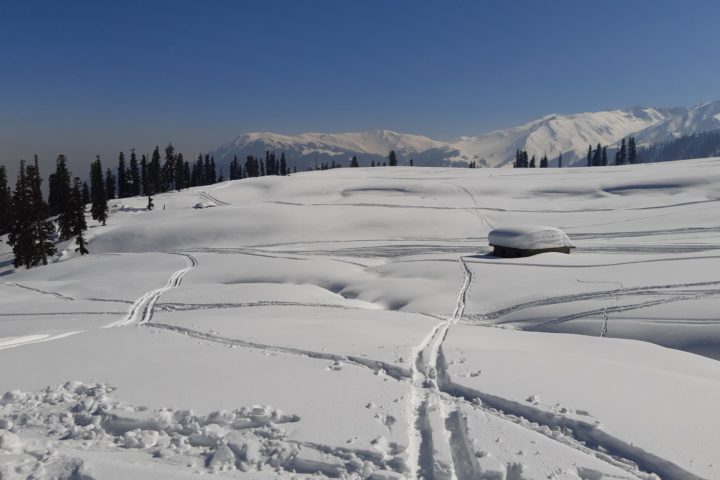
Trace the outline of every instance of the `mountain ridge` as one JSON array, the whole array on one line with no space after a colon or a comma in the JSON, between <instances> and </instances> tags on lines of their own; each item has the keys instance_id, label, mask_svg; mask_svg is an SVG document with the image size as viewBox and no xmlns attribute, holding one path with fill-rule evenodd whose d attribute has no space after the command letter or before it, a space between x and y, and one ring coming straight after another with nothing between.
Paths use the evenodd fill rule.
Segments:
<instances>
[{"instance_id":1,"label":"mountain ridge","mask_svg":"<svg viewBox=\"0 0 720 480\"><path fill-rule=\"evenodd\" d=\"M302 169L333 161L347 166L352 155L357 156L362 166L385 161L390 150L395 150L401 162L406 164L412 158L415 165L432 166L463 166L473 161L483 167L502 167L511 165L516 150L521 149L537 156L547 155L553 162L562 152L564 165L583 165L588 145L606 144L611 148L626 136L635 136L639 146L656 143L686 135L720 128L720 100L687 107L661 108L636 106L628 108L569 114L547 114L520 125L479 134L459 137L448 141L436 140L426 136L381 129L358 132L327 133L313 132L291 135L268 132L250 132L239 135L211 152L219 165L226 165L236 156L243 161L249 155L262 156L266 150L284 151L290 164Z\"/></svg>"}]
</instances>

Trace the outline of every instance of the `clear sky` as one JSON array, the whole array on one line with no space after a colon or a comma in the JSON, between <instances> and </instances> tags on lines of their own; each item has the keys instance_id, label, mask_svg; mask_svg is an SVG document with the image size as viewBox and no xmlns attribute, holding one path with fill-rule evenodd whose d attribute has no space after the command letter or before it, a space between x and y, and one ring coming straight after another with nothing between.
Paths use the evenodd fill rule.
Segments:
<instances>
[{"instance_id":1,"label":"clear sky","mask_svg":"<svg viewBox=\"0 0 720 480\"><path fill-rule=\"evenodd\" d=\"M720 1L607 0L598 2L571 0L494 1L325 0L251 1L113 0L67 1L4 0L0 14L0 162L8 165L37 152L46 165L64 152L74 165L89 163L97 153L114 166L118 151L135 147L142 153L171 141L188 157L211 149L248 130L285 133L353 131L382 128L446 139L519 124L546 113L571 113L637 105L682 106L720 99L720 42L717 35Z\"/></svg>"}]
</instances>

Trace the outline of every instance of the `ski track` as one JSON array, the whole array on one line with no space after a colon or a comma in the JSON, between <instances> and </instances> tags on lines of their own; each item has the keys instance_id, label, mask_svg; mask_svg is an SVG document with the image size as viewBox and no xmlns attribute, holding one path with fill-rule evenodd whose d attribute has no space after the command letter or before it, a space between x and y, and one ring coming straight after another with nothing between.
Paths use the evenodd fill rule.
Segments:
<instances>
[{"instance_id":1,"label":"ski track","mask_svg":"<svg viewBox=\"0 0 720 480\"><path fill-rule=\"evenodd\" d=\"M493 311L480 314L471 315L468 317L471 321L480 320L495 320L512 313L530 308L597 299L603 299L611 297L670 294L679 293L671 291L689 287L706 287L720 285L720 280L716 281L666 284L625 288L588 292L536 299L516 304ZM693 290L697 293L702 293L702 290Z\"/></svg>"},{"instance_id":2,"label":"ski track","mask_svg":"<svg viewBox=\"0 0 720 480\"><path fill-rule=\"evenodd\" d=\"M185 257L187 263L186 267L175 272L170 276L165 286L145 293L133 303L126 316L121 320L106 325L102 328L109 328L120 327L134 324L139 325L145 324L152 320L155 305L161 295L170 290L180 286L183 278L188 272L196 267L198 263L195 257L189 254L172 252L171 254L179 255Z\"/></svg>"},{"instance_id":3,"label":"ski track","mask_svg":"<svg viewBox=\"0 0 720 480\"><path fill-rule=\"evenodd\" d=\"M364 368L369 368L376 374L382 371L389 376L397 380L410 379L410 370L378 360L350 355L335 354L282 346L265 344L221 336L213 333L199 331L176 325L157 322L145 322L140 325L151 328L155 328L177 333L198 339L231 347L240 347L282 353L301 357L347 363Z\"/></svg>"},{"instance_id":4,"label":"ski track","mask_svg":"<svg viewBox=\"0 0 720 480\"><path fill-rule=\"evenodd\" d=\"M48 291L40 289L27 286L19 283L13 282L2 282L3 285L6 285L20 288L46 295L50 295L62 300L69 301L74 301L75 299L71 297L62 294L58 292Z\"/></svg>"}]
</instances>

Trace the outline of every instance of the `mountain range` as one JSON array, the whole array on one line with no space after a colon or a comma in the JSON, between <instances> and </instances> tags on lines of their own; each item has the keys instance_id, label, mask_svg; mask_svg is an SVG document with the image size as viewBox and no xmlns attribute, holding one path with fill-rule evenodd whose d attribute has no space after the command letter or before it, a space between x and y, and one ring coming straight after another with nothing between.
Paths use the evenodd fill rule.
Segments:
<instances>
[{"instance_id":1,"label":"mountain range","mask_svg":"<svg viewBox=\"0 0 720 480\"><path fill-rule=\"evenodd\" d=\"M655 144L685 135L720 129L720 100L691 107L669 108L639 107L564 115L550 114L516 127L496 130L474 136L465 136L448 141L435 140L424 136L379 129L365 132L339 133L307 133L296 135L285 135L267 132L257 132L240 135L212 152L218 165L225 165L236 156L243 161L249 155L263 156L265 151L284 152L290 165L302 169L325 163L335 162L347 166L352 156L357 156L361 166L387 161L389 150L395 150L402 165L412 159L415 165L431 166L466 165L472 161L483 167L503 167L512 165L516 149L527 150L530 155L541 156L546 153L553 163L562 152L564 165L584 165L588 145L606 144L611 148L627 136L634 136L638 145Z\"/></svg>"}]
</instances>

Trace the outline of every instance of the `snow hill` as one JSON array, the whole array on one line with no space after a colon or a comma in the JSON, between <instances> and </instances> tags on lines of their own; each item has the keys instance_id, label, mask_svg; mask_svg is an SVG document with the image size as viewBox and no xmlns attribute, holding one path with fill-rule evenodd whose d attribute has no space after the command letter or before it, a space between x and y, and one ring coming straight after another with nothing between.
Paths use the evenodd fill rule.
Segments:
<instances>
[{"instance_id":1,"label":"snow hill","mask_svg":"<svg viewBox=\"0 0 720 480\"><path fill-rule=\"evenodd\" d=\"M340 162L347 166L351 157L357 154L362 165L385 161L389 150L396 150L402 162L407 163L411 157L416 165L439 166L476 161L479 166L496 167L511 165L516 149L525 149L539 157L546 153L553 160L562 152L565 165L583 164L589 144L614 145L626 136L634 135L640 145L660 142L674 137L720 128L720 101L687 108L660 109L643 107L566 115L548 115L517 127L446 141L433 140L427 137L382 130L353 133L310 133L293 136L270 133L249 133L238 137L212 152L219 164L226 164L236 155L243 160L249 155L263 155L266 150L285 151L291 163L301 169L320 163Z\"/></svg>"},{"instance_id":2,"label":"snow hill","mask_svg":"<svg viewBox=\"0 0 720 480\"><path fill-rule=\"evenodd\" d=\"M60 244L61 255L46 267L14 271L6 245L0 244L0 478L68 479L195 478L214 472L220 478L271 478L577 480L720 479L720 380L720 158L632 166L533 170L401 167L344 169L241 180L155 196L156 211L144 211L146 198L113 200L107 227L92 223L88 233L90 256L76 257L70 245ZM570 256L553 252L516 260L490 256L486 236L494 227L530 224L561 227L577 247Z\"/></svg>"}]
</instances>

